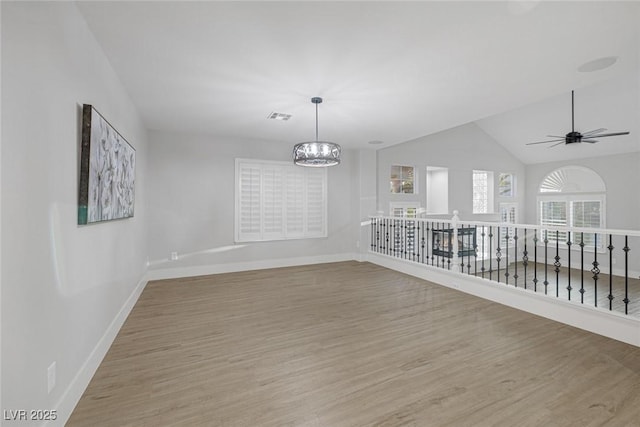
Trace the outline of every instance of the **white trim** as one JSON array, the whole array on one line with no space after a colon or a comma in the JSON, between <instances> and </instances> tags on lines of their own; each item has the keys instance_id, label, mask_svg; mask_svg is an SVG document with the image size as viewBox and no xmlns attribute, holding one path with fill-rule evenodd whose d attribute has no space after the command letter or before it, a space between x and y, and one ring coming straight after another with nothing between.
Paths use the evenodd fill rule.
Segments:
<instances>
[{"instance_id":1,"label":"white trim","mask_svg":"<svg viewBox=\"0 0 640 427\"><path fill-rule=\"evenodd\" d=\"M68 420L91 380L100 365L128 316L138 300L147 283L147 279L144 276L138 283L90 354L60 398L53 409L57 410L57 420L53 421L45 422L44 426L64 425Z\"/></svg>"},{"instance_id":2,"label":"white trim","mask_svg":"<svg viewBox=\"0 0 640 427\"><path fill-rule=\"evenodd\" d=\"M166 268L161 268L147 271L146 280L158 280L208 275L233 272L256 270L285 267L326 263L357 260L361 260L361 255L356 253L342 253L334 254L291 258L281 258L242 262L232 263Z\"/></svg>"},{"instance_id":3,"label":"white trim","mask_svg":"<svg viewBox=\"0 0 640 427\"><path fill-rule=\"evenodd\" d=\"M544 295L518 288L492 282L488 280L426 265L420 265L407 261L369 252L366 258L369 262L426 280L511 307L569 325L636 346L640 347L640 319L570 301L561 300L549 295Z\"/></svg>"},{"instance_id":4,"label":"white trim","mask_svg":"<svg viewBox=\"0 0 640 427\"><path fill-rule=\"evenodd\" d=\"M597 228L565 227L560 227L552 226L544 227L537 224L513 224L497 222L480 221L472 220L459 220L458 225L467 225L499 227L514 227L519 229L536 230L545 229L551 231L569 231L573 233L585 232L586 233L609 234L633 237L640 237L640 230ZM437 221L442 223L451 224L453 221L446 219L416 218L415 221L419 221L430 222ZM390 216L377 215L370 215L369 219L398 219ZM499 215L495 213L493 214L483 214L487 216L494 215Z\"/></svg>"}]
</instances>

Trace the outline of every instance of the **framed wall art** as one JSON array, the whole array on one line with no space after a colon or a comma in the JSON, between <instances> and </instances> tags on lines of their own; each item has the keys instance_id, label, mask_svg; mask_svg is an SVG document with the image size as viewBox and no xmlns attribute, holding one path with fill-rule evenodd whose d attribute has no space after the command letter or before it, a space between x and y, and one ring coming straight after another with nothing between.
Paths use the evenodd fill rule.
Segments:
<instances>
[{"instance_id":1,"label":"framed wall art","mask_svg":"<svg viewBox=\"0 0 640 427\"><path fill-rule=\"evenodd\" d=\"M82 134L79 191L78 224L82 225L99 222L133 217L134 213L135 189L135 150L109 123L93 106L84 103L82 115Z\"/></svg>"}]
</instances>

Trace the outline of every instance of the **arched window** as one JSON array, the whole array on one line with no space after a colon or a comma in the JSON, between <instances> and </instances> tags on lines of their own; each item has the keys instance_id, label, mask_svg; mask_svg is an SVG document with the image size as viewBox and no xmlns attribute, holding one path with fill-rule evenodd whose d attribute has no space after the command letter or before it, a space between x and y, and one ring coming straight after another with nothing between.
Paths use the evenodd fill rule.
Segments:
<instances>
[{"instance_id":1,"label":"arched window","mask_svg":"<svg viewBox=\"0 0 640 427\"><path fill-rule=\"evenodd\" d=\"M601 177L594 171L585 167L577 166L568 166L552 171L542 181L539 188L538 203L538 223L543 226L577 227L582 228L605 228L605 202L606 186ZM585 233L584 238L585 245L594 246L594 234ZM558 233L557 240L566 241L567 237L566 233ZM556 233L552 233L547 236L550 241L556 241ZM603 242L597 242L600 249ZM577 241L575 235L572 240Z\"/></svg>"}]
</instances>

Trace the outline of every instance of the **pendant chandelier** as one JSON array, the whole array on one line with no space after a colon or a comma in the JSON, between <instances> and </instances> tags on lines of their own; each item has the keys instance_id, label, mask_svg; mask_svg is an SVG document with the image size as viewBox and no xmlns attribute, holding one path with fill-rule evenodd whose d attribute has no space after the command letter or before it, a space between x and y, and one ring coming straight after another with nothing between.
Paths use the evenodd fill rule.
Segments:
<instances>
[{"instance_id":1,"label":"pendant chandelier","mask_svg":"<svg viewBox=\"0 0 640 427\"><path fill-rule=\"evenodd\" d=\"M340 159L341 147L336 143L318 140L318 104L322 103L322 98L318 97L313 97L310 101L316 105L316 139L312 142L304 142L296 144L293 149L294 162L296 165L312 167L324 167L336 165L340 163Z\"/></svg>"}]
</instances>

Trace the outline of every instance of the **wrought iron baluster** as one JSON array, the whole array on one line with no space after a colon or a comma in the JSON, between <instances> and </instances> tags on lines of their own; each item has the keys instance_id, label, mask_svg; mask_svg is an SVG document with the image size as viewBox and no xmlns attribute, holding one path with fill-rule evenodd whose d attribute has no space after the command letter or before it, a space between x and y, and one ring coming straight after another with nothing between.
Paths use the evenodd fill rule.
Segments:
<instances>
[{"instance_id":1,"label":"wrought iron baluster","mask_svg":"<svg viewBox=\"0 0 640 427\"><path fill-rule=\"evenodd\" d=\"M396 239L397 243L396 248L396 256L399 258L403 258L404 244L404 230L403 226L404 220L400 219L402 220L396 220Z\"/></svg>"},{"instance_id":2,"label":"wrought iron baluster","mask_svg":"<svg viewBox=\"0 0 640 427\"><path fill-rule=\"evenodd\" d=\"M461 248L459 244L458 247L458 255L461 251L463 256L459 257L460 265L459 265L461 273L464 273L465 264L464 259L464 254L463 250L464 246L464 224L462 224L459 229L458 236L458 240L463 242L462 246Z\"/></svg>"},{"instance_id":3,"label":"wrought iron baluster","mask_svg":"<svg viewBox=\"0 0 640 427\"><path fill-rule=\"evenodd\" d=\"M630 249L628 246L628 237L629 236L625 235L625 245L623 249L625 256L625 297L623 301L625 305L625 314L628 314L628 305L630 301L628 297L628 253Z\"/></svg>"},{"instance_id":4,"label":"wrought iron baluster","mask_svg":"<svg viewBox=\"0 0 640 427\"><path fill-rule=\"evenodd\" d=\"M598 307L597 294L597 282L599 278L600 269L598 268L599 264L597 261L597 235L598 234L594 233L594 260L592 264L593 268L590 270L593 275L594 285L594 296L595 306Z\"/></svg>"},{"instance_id":5,"label":"wrought iron baluster","mask_svg":"<svg viewBox=\"0 0 640 427\"><path fill-rule=\"evenodd\" d=\"M385 254L390 255L389 239L390 237L390 227L389 220L385 218L385 223L384 228L386 241L385 244Z\"/></svg>"},{"instance_id":6,"label":"wrought iron baluster","mask_svg":"<svg viewBox=\"0 0 640 427\"><path fill-rule=\"evenodd\" d=\"M584 285L584 249L585 245L584 240L584 234L582 231L580 234L580 242L579 246L580 246L581 268L580 267L581 275L581 288L580 286L581 301L582 305L584 302L584 295L586 291L585 292Z\"/></svg>"},{"instance_id":7,"label":"wrought iron baluster","mask_svg":"<svg viewBox=\"0 0 640 427\"><path fill-rule=\"evenodd\" d=\"M376 251L378 254L381 250L380 241L381 219L376 219L376 225L375 234L376 232L375 239L375 243Z\"/></svg>"},{"instance_id":8,"label":"wrought iron baluster","mask_svg":"<svg viewBox=\"0 0 640 427\"><path fill-rule=\"evenodd\" d=\"M416 222L412 220L411 224L412 238L411 243L412 241L411 249L412 247L412 261L416 262L416 255L420 256L419 255L419 248L418 250L418 254L416 254L417 243L416 236Z\"/></svg>"},{"instance_id":9,"label":"wrought iron baluster","mask_svg":"<svg viewBox=\"0 0 640 427\"><path fill-rule=\"evenodd\" d=\"M474 236L473 241L474 243L473 248L474 268L474 276L477 277L478 264L477 260L478 254L477 233L477 226L474 230Z\"/></svg>"},{"instance_id":10,"label":"wrought iron baluster","mask_svg":"<svg viewBox=\"0 0 640 427\"><path fill-rule=\"evenodd\" d=\"M544 287L544 291L545 295L547 294L549 281L548 283L548 230L544 230L544 239L543 241L545 245L544 248L544 283L543 281Z\"/></svg>"},{"instance_id":11,"label":"wrought iron baluster","mask_svg":"<svg viewBox=\"0 0 640 427\"><path fill-rule=\"evenodd\" d=\"M509 228L505 226L505 284L509 285L509 279L510 275L509 270L509 237L510 239L509 232Z\"/></svg>"},{"instance_id":12,"label":"wrought iron baluster","mask_svg":"<svg viewBox=\"0 0 640 427\"><path fill-rule=\"evenodd\" d=\"M427 265L428 265L429 261L429 257L430 233L429 222L425 221L424 226L427 228L424 230L423 237L423 245L424 243L423 252L423 258L424 256L423 263Z\"/></svg>"},{"instance_id":13,"label":"wrought iron baluster","mask_svg":"<svg viewBox=\"0 0 640 427\"><path fill-rule=\"evenodd\" d=\"M484 241L485 235L485 226L481 226L481 238L482 246L483 253L481 261L481 274L482 278L484 278L485 270L485 261L484 257L485 243L485 239Z\"/></svg>"},{"instance_id":14,"label":"wrought iron baluster","mask_svg":"<svg viewBox=\"0 0 640 427\"><path fill-rule=\"evenodd\" d=\"M375 221L374 219L370 219L369 223L370 229L370 250L373 251L374 251L375 246L374 245L375 225Z\"/></svg>"},{"instance_id":15,"label":"wrought iron baluster","mask_svg":"<svg viewBox=\"0 0 640 427\"><path fill-rule=\"evenodd\" d=\"M496 251L497 271L497 280L499 284L500 282L500 268L501 258L500 237L500 228L502 227L497 227L497 247Z\"/></svg>"},{"instance_id":16,"label":"wrought iron baluster","mask_svg":"<svg viewBox=\"0 0 640 427\"><path fill-rule=\"evenodd\" d=\"M463 252L461 257L460 254L462 251L464 245L457 244L458 250L459 263L460 261L459 268L461 273L464 273L465 267L464 257L464 253ZM458 229L458 241L462 240L463 242L464 236L464 224L461 224Z\"/></svg>"},{"instance_id":17,"label":"wrought iron baluster","mask_svg":"<svg viewBox=\"0 0 640 427\"><path fill-rule=\"evenodd\" d=\"M517 287L518 285L518 264L517 260L518 252L518 231L517 227L514 227L514 237L513 235L514 243L514 286Z\"/></svg>"},{"instance_id":18,"label":"wrought iron baluster","mask_svg":"<svg viewBox=\"0 0 640 427\"><path fill-rule=\"evenodd\" d=\"M537 247L538 247L537 243L539 239L538 238L538 231L534 229L533 245L534 243L534 277L533 281L534 287L534 292L537 292L537 285L538 281L537 274L537 267L538 263L537 256Z\"/></svg>"},{"instance_id":19,"label":"wrought iron baluster","mask_svg":"<svg viewBox=\"0 0 640 427\"><path fill-rule=\"evenodd\" d=\"M445 258L446 258L450 259L448 257L443 257L442 254L440 258L441 262L441 267L444 268L446 263L445 260ZM450 240L449 242L448 248L450 251L451 247ZM443 240L448 237L448 233L447 236L446 238L443 233L442 238ZM441 227L441 229L443 229L445 225L444 222Z\"/></svg>"},{"instance_id":20,"label":"wrought iron baluster","mask_svg":"<svg viewBox=\"0 0 640 427\"><path fill-rule=\"evenodd\" d=\"M566 245L567 243L568 259L568 266L567 268L568 272L567 277L568 275L568 283L566 288L568 292L568 299L570 302L571 298L571 289L572 291L571 282L571 274L572 270L571 265L571 248L572 244L571 239L571 231L567 232L567 240Z\"/></svg>"},{"instance_id":21,"label":"wrought iron baluster","mask_svg":"<svg viewBox=\"0 0 640 427\"><path fill-rule=\"evenodd\" d=\"M607 297L609 301L609 310L612 311L612 304L614 297L612 293L613 283L613 273L612 269L613 261L613 251L614 247L612 244L612 236L613 235L609 234L609 244L607 248L609 251L609 293Z\"/></svg>"},{"instance_id":22,"label":"wrought iron baluster","mask_svg":"<svg viewBox=\"0 0 640 427\"><path fill-rule=\"evenodd\" d=\"M433 266L435 261L435 257L434 252L435 247L438 247L439 241L438 237L434 233L437 225L434 225L434 221L430 224L432 225L431 236L431 265Z\"/></svg>"},{"instance_id":23,"label":"wrought iron baluster","mask_svg":"<svg viewBox=\"0 0 640 427\"><path fill-rule=\"evenodd\" d=\"M467 274L471 275L471 257L472 253L470 249L475 247L475 242L473 246L471 245L472 239L472 235L471 233L472 229L471 225L468 225L468 227L467 232L465 236L467 240L468 245L466 250L467 256ZM474 228L473 241L474 243L475 241L475 230Z\"/></svg>"},{"instance_id":24,"label":"wrought iron baluster","mask_svg":"<svg viewBox=\"0 0 640 427\"><path fill-rule=\"evenodd\" d=\"M407 259L409 238L408 233L408 222L405 218L402 221L402 228L401 228L403 235L404 244L402 250L403 248L403 254L402 254L404 259Z\"/></svg>"},{"instance_id":25,"label":"wrought iron baluster","mask_svg":"<svg viewBox=\"0 0 640 427\"><path fill-rule=\"evenodd\" d=\"M493 275L492 266L492 259L493 255L492 251L493 231L493 226L489 226L489 235L488 233L489 241L489 280L492 280L492 273Z\"/></svg>"},{"instance_id":26,"label":"wrought iron baluster","mask_svg":"<svg viewBox=\"0 0 640 427\"><path fill-rule=\"evenodd\" d=\"M395 224L396 229L395 230L395 238L396 242L395 246L396 250L396 257L401 258L403 257L403 245L404 247L403 241L404 237L403 228L403 220L396 219Z\"/></svg>"},{"instance_id":27,"label":"wrought iron baluster","mask_svg":"<svg viewBox=\"0 0 640 427\"><path fill-rule=\"evenodd\" d=\"M382 250L381 234L382 226L382 218L380 218L376 220L376 252L380 253Z\"/></svg>"},{"instance_id":28,"label":"wrought iron baluster","mask_svg":"<svg viewBox=\"0 0 640 427\"><path fill-rule=\"evenodd\" d=\"M417 221L414 224L414 261L418 263L420 263L421 257L421 222Z\"/></svg>"},{"instance_id":29,"label":"wrought iron baluster","mask_svg":"<svg viewBox=\"0 0 640 427\"><path fill-rule=\"evenodd\" d=\"M451 261L454 255L453 252L453 240L452 242L453 236L453 229L452 224L450 229L448 229L452 231L448 234L448 243L449 241L448 249L448 253L451 255L446 257L447 270L450 270L451 265ZM444 266L444 261L443 263L443 268Z\"/></svg>"},{"instance_id":30,"label":"wrought iron baluster","mask_svg":"<svg viewBox=\"0 0 640 427\"><path fill-rule=\"evenodd\" d=\"M525 227L524 232L524 248L522 261L524 272L524 288L527 289L527 273L528 261L527 240L527 230Z\"/></svg>"},{"instance_id":31,"label":"wrought iron baluster","mask_svg":"<svg viewBox=\"0 0 640 427\"><path fill-rule=\"evenodd\" d=\"M391 232L390 230L391 238L391 251L393 256L395 257L396 253L397 239L396 241L397 237L395 230L395 224L396 220L395 219L391 220L390 219L390 224Z\"/></svg>"},{"instance_id":32,"label":"wrought iron baluster","mask_svg":"<svg viewBox=\"0 0 640 427\"><path fill-rule=\"evenodd\" d=\"M561 264L560 262L559 249L559 232L560 231L556 230L556 254L554 258L555 262L554 263L554 270L556 274L556 297L559 297L559 276Z\"/></svg>"}]
</instances>

